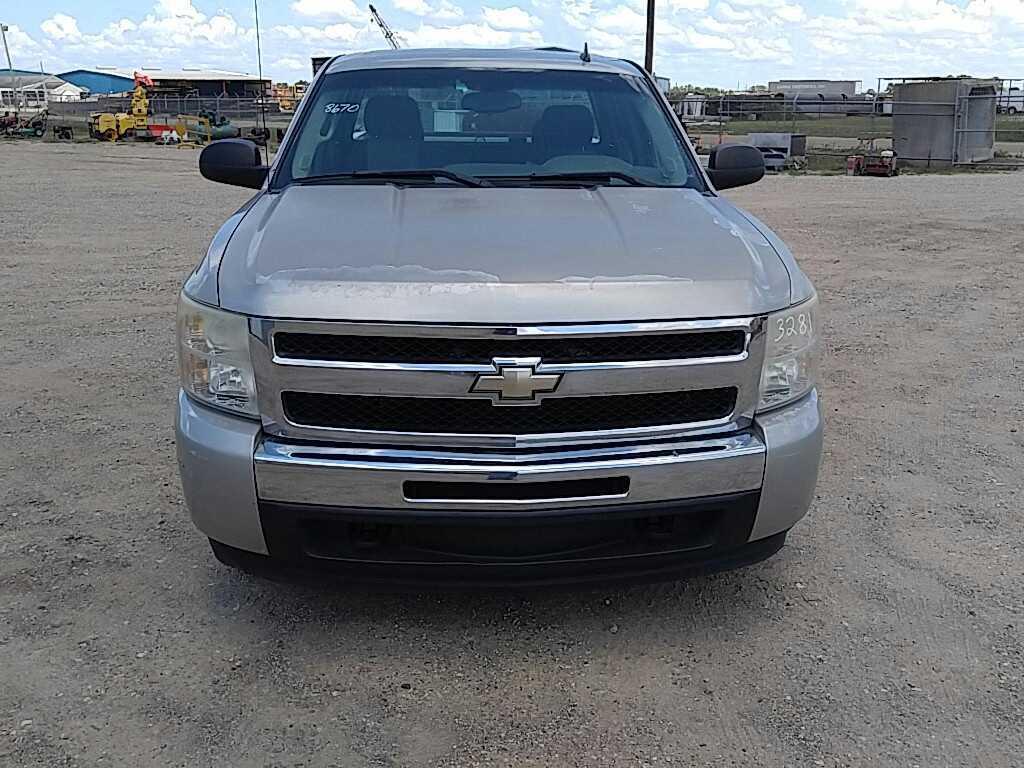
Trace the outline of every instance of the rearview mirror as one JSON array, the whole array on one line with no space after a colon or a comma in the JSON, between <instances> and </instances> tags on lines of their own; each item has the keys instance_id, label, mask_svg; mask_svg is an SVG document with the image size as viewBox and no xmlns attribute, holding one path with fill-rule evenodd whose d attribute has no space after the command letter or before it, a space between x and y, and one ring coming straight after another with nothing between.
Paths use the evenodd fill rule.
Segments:
<instances>
[{"instance_id":1,"label":"rearview mirror","mask_svg":"<svg viewBox=\"0 0 1024 768\"><path fill-rule=\"evenodd\" d=\"M765 172L764 158L760 150L750 145L740 144L720 144L711 150L708 167L708 173L716 189L721 190L755 183L763 177Z\"/></svg>"},{"instance_id":2,"label":"rearview mirror","mask_svg":"<svg viewBox=\"0 0 1024 768\"><path fill-rule=\"evenodd\" d=\"M477 91L464 94L462 101L462 108L481 114L495 114L518 109L522 106L522 99L517 92L502 90L500 91Z\"/></svg>"},{"instance_id":3,"label":"rearview mirror","mask_svg":"<svg viewBox=\"0 0 1024 768\"><path fill-rule=\"evenodd\" d=\"M202 176L212 181L256 189L262 187L269 170L268 166L262 164L259 148L251 141L240 139L222 139L209 144L202 150L199 160L199 168Z\"/></svg>"}]
</instances>

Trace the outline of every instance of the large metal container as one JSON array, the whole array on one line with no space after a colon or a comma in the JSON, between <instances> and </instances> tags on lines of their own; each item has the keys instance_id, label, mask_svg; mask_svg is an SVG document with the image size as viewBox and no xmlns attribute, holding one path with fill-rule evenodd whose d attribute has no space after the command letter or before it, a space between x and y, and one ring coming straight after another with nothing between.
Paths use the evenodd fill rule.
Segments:
<instances>
[{"instance_id":1,"label":"large metal container","mask_svg":"<svg viewBox=\"0 0 1024 768\"><path fill-rule=\"evenodd\" d=\"M893 142L899 164L923 167L945 167L986 161L994 158L994 134L997 95L999 91L999 81L964 78L947 78L906 82L895 85L892 103L893 125Z\"/></svg>"}]
</instances>

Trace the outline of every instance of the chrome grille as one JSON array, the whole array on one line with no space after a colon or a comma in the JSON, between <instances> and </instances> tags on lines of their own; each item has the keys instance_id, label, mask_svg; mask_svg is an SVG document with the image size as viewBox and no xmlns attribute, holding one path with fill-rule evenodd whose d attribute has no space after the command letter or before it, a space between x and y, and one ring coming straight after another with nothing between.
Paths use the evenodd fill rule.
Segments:
<instances>
[{"instance_id":1,"label":"chrome grille","mask_svg":"<svg viewBox=\"0 0 1024 768\"><path fill-rule=\"evenodd\" d=\"M720 357L741 354L746 344L746 332L737 329L689 333L596 337L532 337L524 339L439 338L400 336L358 336L352 335L280 332L274 335L274 352L284 359L392 363L467 363L486 364L496 357L538 357L549 363L668 360Z\"/></svg>"},{"instance_id":2,"label":"chrome grille","mask_svg":"<svg viewBox=\"0 0 1024 768\"><path fill-rule=\"evenodd\" d=\"M271 435L355 445L500 447L573 445L727 432L745 428L753 417L764 346L763 318L568 326L524 326L496 327L260 320L251 320L252 350L264 430ZM557 388L528 404L505 405L472 392L478 377L494 376L504 359L530 360L535 375L559 374Z\"/></svg>"},{"instance_id":3,"label":"chrome grille","mask_svg":"<svg viewBox=\"0 0 1024 768\"><path fill-rule=\"evenodd\" d=\"M736 399L736 388L715 389L627 395L549 398L532 407L495 407L489 400L450 398L423 398L290 392L281 393L285 414L290 422L301 426L374 431L482 435L523 435L627 429L719 420L732 414Z\"/></svg>"}]
</instances>

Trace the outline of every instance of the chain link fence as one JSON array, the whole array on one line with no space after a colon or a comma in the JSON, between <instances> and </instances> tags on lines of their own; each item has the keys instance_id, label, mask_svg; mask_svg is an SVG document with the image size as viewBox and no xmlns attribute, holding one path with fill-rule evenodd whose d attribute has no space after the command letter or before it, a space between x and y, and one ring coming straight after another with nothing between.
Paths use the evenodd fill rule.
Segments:
<instances>
[{"instance_id":1,"label":"chain link fence","mask_svg":"<svg viewBox=\"0 0 1024 768\"><path fill-rule=\"evenodd\" d=\"M819 170L840 170L846 167L846 158L859 152L895 151L902 164L912 164L929 169L965 165L1014 168L1024 166L1024 80L980 81L993 86L983 95L973 94L969 88L946 99L895 99L891 91L853 96L788 96L768 93L690 94L670 99L670 104L699 150L706 152L719 143L739 141L767 147L765 135L794 134L806 138L798 142L805 153L789 160L786 167L801 166Z\"/></svg>"},{"instance_id":2,"label":"chain link fence","mask_svg":"<svg viewBox=\"0 0 1024 768\"><path fill-rule=\"evenodd\" d=\"M252 128L262 127L265 121L272 134L276 134L276 128L288 127L293 113L282 112L277 101L259 98L182 96L158 94L149 97L149 116L153 122L173 123L178 115L202 115L229 120L245 132ZM102 96L97 99L74 101L51 101L48 105L49 121L53 125L85 130L92 113L131 113L131 96Z\"/></svg>"}]
</instances>

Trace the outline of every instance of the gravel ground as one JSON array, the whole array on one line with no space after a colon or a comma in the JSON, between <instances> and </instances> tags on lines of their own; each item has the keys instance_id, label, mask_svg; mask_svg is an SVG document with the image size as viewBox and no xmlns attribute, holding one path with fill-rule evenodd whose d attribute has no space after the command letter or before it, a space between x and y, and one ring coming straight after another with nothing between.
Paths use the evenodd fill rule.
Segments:
<instances>
[{"instance_id":1,"label":"gravel ground","mask_svg":"<svg viewBox=\"0 0 1024 768\"><path fill-rule=\"evenodd\" d=\"M776 176L734 195L790 242L823 295L827 341L823 386L828 424L825 461L815 506L776 558L745 570L676 584L579 592L413 595L364 594L261 582L220 567L186 517L175 470L172 418L176 381L172 336L175 293L218 225L247 195L200 179L192 151L140 146L0 143L0 372L0 766L651 766L665 764L727 766L1023 766L1024 564L1022 557L1022 252L1022 174L905 176L894 179Z\"/></svg>"}]
</instances>

